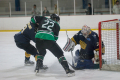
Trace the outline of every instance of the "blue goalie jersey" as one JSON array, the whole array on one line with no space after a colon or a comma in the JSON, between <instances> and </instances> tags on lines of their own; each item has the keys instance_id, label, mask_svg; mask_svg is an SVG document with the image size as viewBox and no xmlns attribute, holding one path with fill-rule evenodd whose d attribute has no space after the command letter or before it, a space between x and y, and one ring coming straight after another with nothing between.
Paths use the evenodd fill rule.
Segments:
<instances>
[{"instance_id":1,"label":"blue goalie jersey","mask_svg":"<svg viewBox=\"0 0 120 80\"><path fill-rule=\"evenodd\" d=\"M78 49L75 53L76 56L74 57L75 61L77 64L75 67L73 63L73 66L78 69L79 69L83 68L81 69L89 69L94 67L94 62L93 64L92 59L94 56L94 50L99 51L99 38L96 32L92 31L90 32L87 38L85 38L81 32L80 30L78 33L74 35L71 39L76 45L79 44L80 44L81 47L80 52ZM102 51L103 55L105 52L105 48L103 42L102 43Z\"/></svg>"},{"instance_id":2,"label":"blue goalie jersey","mask_svg":"<svg viewBox=\"0 0 120 80\"><path fill-rule=\"evenodd\" d=\"M88 56L87 59L92 59L94 56L94 50L99 51L99 38L96 32L92 31L90 32L88 37L86 39L81 32L80 30L78 33L74 35L71 39L76 45L79 44L80 44L81 48L80 50L80 54L83 54L84 56L84 54ZM102 43L102 50L103 48L102 53L104 53L104 47L105 49L103 42Z\"/></svg>"}]
</instances>

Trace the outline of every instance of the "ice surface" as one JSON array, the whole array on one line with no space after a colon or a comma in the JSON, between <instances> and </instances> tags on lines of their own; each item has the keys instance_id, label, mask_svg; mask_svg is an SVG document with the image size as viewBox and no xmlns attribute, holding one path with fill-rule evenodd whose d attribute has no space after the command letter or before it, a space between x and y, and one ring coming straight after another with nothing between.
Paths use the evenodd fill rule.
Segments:
<instances>
[{"instance_id":1,"label":"ice surface","mask_svg":"<svg viewBox=\"0 0 120 80\"><path fill-rule=\"evenodd\" d=\"M34 72L35 66L36 65L32 66L24 66L24 59L25 55L23 54L26 53L22 50L16 47L13 36L14 36L15 33L18 33L16 32L0 32L0 80L120 80L120 72L105 71L101 71L97 69L98 70L87 70L89 69L81 70L77 70L74 77L67 77L64 70L60 64L59 63L57 59L57 58L54 57L51 52L47 51L47 53L44 59L44 64L48 65L49 69L45 71L43 70L41 70L37 77ZM57 42L60 46L62 48L63 48L67 40L66 33L65 31L61 31L59 35L59 38ZM71 53L66 52L64 53L67 60L71 63L72 61ZM78 32L76 31L68 31L68 34L70 38L75 34ZM80 49L79 45L77 46L76 46L74 50L79 49ZM36 61L33 59L35 58L31 56L31 60ZM34 44L32 41L31 43L34 45Z\"/></svg>"}]
</instances>

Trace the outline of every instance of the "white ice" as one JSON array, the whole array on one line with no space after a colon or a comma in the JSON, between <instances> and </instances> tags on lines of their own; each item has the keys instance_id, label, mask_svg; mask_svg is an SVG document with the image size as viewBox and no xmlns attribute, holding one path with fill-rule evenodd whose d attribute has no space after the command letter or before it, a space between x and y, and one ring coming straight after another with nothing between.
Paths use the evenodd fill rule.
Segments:
<instances>
[{"instance_id":1,"label":"white ice","mask_svg":"<svg viewBox=\"0 0 120 80\"><path fill-rule=\"evenodd\" d=\"M64 70L60 64L59 63L57 59L57 58L54 57L51 52L47 51L47 53L44 59L44 64L48 65L49 68L46 71L42 70L39 72L38 76L36 76L34 71L35 67L35 65L33 66L25 66L24 63L25 51L22 50L16 47L14 40L13 35L18 32L0 32L0 80L120 80L120 72L104 71L100 71L99 69L93 70L87 70L89 69L81 70L76 70L75 72L75 76L71 77L67 77ZM62 48L63 48L67 40L66 33L65 31L60 31L59 38L57 42L60 46ZM67 60L71 63L72 61L71 53L69 52L64 52L64 54ZM69 38L70 37L71 37L79 31L68 31ZM76 46L73 52L77 49L80 49L79 45L77 46ZM33 59L35 58L31 56L31 60L36 61ZM32 44L34 45L33 41ZM71 66L70 68L72 69Z\"/></svg>"}]
</instances>

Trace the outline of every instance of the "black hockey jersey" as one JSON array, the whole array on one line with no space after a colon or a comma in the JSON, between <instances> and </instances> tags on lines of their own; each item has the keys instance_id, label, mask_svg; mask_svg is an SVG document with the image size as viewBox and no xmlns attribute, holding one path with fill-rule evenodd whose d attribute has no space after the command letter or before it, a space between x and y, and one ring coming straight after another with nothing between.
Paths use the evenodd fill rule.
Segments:
<instances>
[{"instance_id":1,"label":"black hockey jersey","mask_svg":"<svg viewBox=\"0 0 120 80\"><path fill-rule=\"evenodd\" d=\"M59 24L55 21L51 19L41 16L34 16L31 18L31 22L37 24L38 24L36 36L35 34L35 38L38 38L46 40L51 40L56 41L58 38L59 33L60 29L60 28Z\"/></svg>"},{"instance_id":2,"label":"black hockey jersey","mask_svg":"<svg viewBox=\"0 0 120 80\"><path fill-rule=\"evenodd\" d=\"M23 28L25 29L22 29L19 33L15 34L14 38L15 40L15 42L22 43L29 43L31 39L34 43L35 41L35 33L36 35L35 30L35 26L34 28L35 25L31 23L29 23Z\"/></svg>"},{"instance_id":3,"label":"black hockey jersey","mask_svg":"<svg viewBox=\"0 0 120 80\"><path fill-rule=\"evenodd\" d=\"M81 32L80 30L78 33L74 35L71 39L76 45L79 44L80 44L81 48L80 52L81 51L83 54L87 54L87 55L95 57L94 56L94 50L98 51L99 49L99 40L98 36L96 32L91 31L88 37L86 39ZM102 43L102 53L105 53L105 48L103 42Z\"/></svg>"}]
</instances>

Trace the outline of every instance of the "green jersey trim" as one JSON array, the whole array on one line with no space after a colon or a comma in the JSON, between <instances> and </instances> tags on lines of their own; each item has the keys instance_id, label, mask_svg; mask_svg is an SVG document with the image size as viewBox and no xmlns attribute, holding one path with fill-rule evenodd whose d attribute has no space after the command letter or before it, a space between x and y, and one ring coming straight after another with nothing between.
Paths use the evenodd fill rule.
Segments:
<instances>
[{"instance_id":1,"label":"green jersey trim","mask_svg":"<svg viewBox=\"0 0 120 80\"><path fill-rule=\"evenodd\" d=\"M55 40L58 40L58 37L56 36L54 36Z\"/></svg>"},{"instance_id":2,"label":"green jersey trim","mask_svg":"<svg viewBox=\"0 0 120 80\"><path fill-rule=\"evenodd\" d=\"M35 22L34 18L31 18L31 22L34 23L35 23Z\"/></svg>"},{"instance_id":3,"label":"green jersey trim","mask_svg":"<svg viewBox=\"0 0 120 80\"><path fill-rule=\"evenodd\" d=\"M48 32L38 31L35 36L35 38L38 38L46 40L51 40L55 41L54 34L53 32Z\"/></svg>"}]
</instances>

